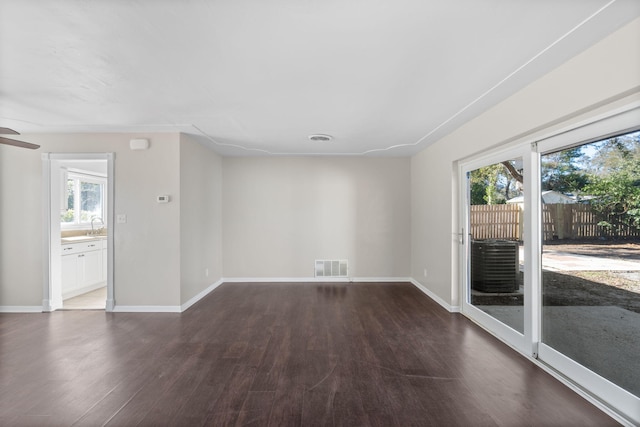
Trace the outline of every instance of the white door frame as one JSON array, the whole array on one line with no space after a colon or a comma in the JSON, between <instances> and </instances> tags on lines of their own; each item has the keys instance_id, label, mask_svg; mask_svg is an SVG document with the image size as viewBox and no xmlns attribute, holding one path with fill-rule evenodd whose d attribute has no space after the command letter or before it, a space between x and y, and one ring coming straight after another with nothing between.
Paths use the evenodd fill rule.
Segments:
<instances>
[{"instance_id":1,"label":"white door frame","mask_svg":"<svg viewBox=\"0 0 640 427\"><path fill-rule=\"evenodd\" d=\"M115 198L114 153L42 153L43 188L43 268L43 312L50 312L62 308L61 289L61 263L52 260L59 260L61 256L59 243L60 235L60 226L59 222L60 202L59 168L53 161L76 160L107 160L107 166L107 257L107 297L105 311L112 312L115 306L114 291L114 227Z\"/></svg>"},{"instance_id":2,"label":"white door frame","mask_svg":"<svg viewBox=\"0 0 640 427\"><path fill-rule=\"evenodd\" d=\"M640 422L640 397L634 395L576 362L553 348L542 342L542 336L539 340L539 360L557 370L567 377L574 383L585 389L598 400L607 406L613 408L625 417L622 421L631 420L634 425ZM628 132L640 128L640 102L635 102L598 118L539 140L535 146L539 155L594 141L602 140L614 135ZM541 304L539 304L540 315L539 319L542 323Z\"/></svg>"},{"instance_id":3,"label":"white door frame","mask_svg":"<svg viewBox=\"0 0 640 427\"><path fill-rule=\"evenodd\" d=\"M532 239L533 218L530 212L537 207L533 195L538 189L533 171L533 164L537 165L536 158L529 145L520 145L515 147L505 148L471 160L459 163L460 224L462 224L464 238L461 256L461 278L460 289L462 313L520 352L528 356L533 356L537 350L532 343L538 340L538 329L531 326L538 324L532 303L535 299L527 270L534 268L535 258L533 254L536 250L526 243ZM470 303L470 266L469 193L467 173L473 170L513 158L523 158L525 191L524 206L525 206L524 249L525 272L524 277L524 333L520 333L486 313Z\"/></svg>"}]
</instances>

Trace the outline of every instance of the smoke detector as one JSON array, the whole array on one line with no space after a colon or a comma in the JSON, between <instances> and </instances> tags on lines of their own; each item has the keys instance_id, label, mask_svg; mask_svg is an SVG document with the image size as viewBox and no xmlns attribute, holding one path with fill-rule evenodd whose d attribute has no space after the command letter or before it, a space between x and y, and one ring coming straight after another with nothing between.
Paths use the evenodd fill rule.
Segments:
<instances>
[{"instance_id":1,"label":"smoke detector","mask_svg":"<svg viewBox=\"0 0 640 427\"><path fill-rule=\"evenodd\" d=\"M328 142L332 140L333 138L332 136L324 134L313 134L308 136L309 140L314 141L324 142Z\"/></svg>"}]
</instances>

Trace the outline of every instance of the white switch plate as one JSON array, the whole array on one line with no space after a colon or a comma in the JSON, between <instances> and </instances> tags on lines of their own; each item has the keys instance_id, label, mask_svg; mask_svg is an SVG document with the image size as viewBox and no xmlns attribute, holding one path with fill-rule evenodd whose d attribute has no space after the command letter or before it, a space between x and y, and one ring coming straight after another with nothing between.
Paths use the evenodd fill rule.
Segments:
<instances>
[{"instance_id":1,"label":"white switch plate","mask_svg":"<svg viewBox=\"0 0 640 427\"><path fill-rule=\"evenodd\" d=\"M117 219L116 217L117 223L122 224L127 222L127 219L126 214L117 214Z\"/></svg>"}]
</instances>

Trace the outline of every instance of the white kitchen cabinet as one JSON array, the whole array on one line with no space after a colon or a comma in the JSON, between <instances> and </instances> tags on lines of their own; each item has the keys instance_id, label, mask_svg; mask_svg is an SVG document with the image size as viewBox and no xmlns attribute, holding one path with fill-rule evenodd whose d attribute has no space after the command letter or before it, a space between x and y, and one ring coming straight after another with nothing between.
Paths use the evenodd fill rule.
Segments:
<instances>
[{"instance_id":1,"label":"white kitchen cabinet","mask_svg":"<svg viewBox=\"0 0 640 427\"><path fill-rule=\"evenodd\" d=\"M78 287L78 268L77 253L72 255L64 255L60 258L62 258L61 268L62 272L62 293L65 294L68 290L77 289Z\"/></svg>"},{"instance_id":2,"label":"white kitchen cabinet","mask_svg":"<svg viewBox=\"0 0 640 427\"><path fill-rule=\"evenodd\" d=\"M106 280L103 277L103 260L103 242L100 240L87 242L66 244L62 244L62 295L63 299L70 298L95 289Z\"/></svg>"},{"instance_id":3,"label":"white kitchen cabinet","mask_svg":"<svg viewBox=\"0 0 640 427\"><path fill-rule=\"evenodd\" d=\"M97 283L102 282L102 249L98 250L94 250L82 253L83 254L78 255L78 274L79 284L83 287L92 285Z\"/></svg>"}]
</instances>

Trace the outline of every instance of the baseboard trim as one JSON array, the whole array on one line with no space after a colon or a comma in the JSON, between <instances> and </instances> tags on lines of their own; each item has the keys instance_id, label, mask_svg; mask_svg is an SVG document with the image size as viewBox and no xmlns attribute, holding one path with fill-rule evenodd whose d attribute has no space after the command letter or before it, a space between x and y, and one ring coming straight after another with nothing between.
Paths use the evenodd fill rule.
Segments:
<instances>
[{"instance_id":1,"label":"baseboard trim","mask_svg":"<svg viewBox=\"0 0 640 427\"><path fill-rule=\"evenodd\" d=\"M275 277L271 278L259 277L236 278L225 278L221 279L221 283L317 283L336 282L340 283L359 282L370 282L374 283L393 282L410 282L413 280L408 277Z\"/></svg>"},{"instance_id":2,"label":"baseboard trim","mask_svg":"<svg viewBox=\"0 0 640 427\"><path fill-rule=\"evenodd\" d=\"M129 306L117 305L113 308L113 312L120 313L181 313L181 306L154 306L150 305L146 306Z\"/></svg>"},{"instance_id":3,"label":"baseboard trim","mask_svg":"<svg viewBox=\"0 0 640 427\"><path fill-rule=\"evenodd\" d=\"M0 306L0 313L43 313L43 306Z\"/></svg>"},{"instance_id":4,"label":"baseboard trim","mask_svg":"<svg viewBox=\"0 0 640 427\"><path fill-rule=\"evenodd\" d=\"M125 306L117 305L113 308L112 312L131 313L137 312L144 313L150 313L154 312L163 313L180 313L185 311L209 294L223 283L319 283L325 282L348 283L352 282L356 283L380 283L407 282L413 285L426 295L451 313L460 312L460 306L452 306L414 279L409 277L352 277L342 278L288 277L261 278L251 277L239 278L222 278L215 282L180 306ZM42 312L42 307L22 307L0 306L0 312ZM27 309L29 308L34 310L20 310L6 311L6 309Z\"/></svg>"},{"instance_id":5,"label":"baseboard trim","mask_svg":"<svg viewBox=\"0 0 640 427\"><path fill-rule=\"evenodd\" d=\"M411 282L412 279L409 277L356 277L351 279L354 282L359 282L378 283L401 282Z\"/></svg>"},{"instance_id":6,"label":"baseboard trim","mask_svg":"<svg viewBox=\"0 0 640 427\"><path fill-rule=\"evenodd\" d=\"M308 283L331 282L338 282L347 283L351 281L351 279L347 277L327 277L322 279L311 277L273 277L269 278L261 277L235 277L233 278L225 278L221 280L226 283Z\"/></svg>"},{"instance_id":7,"label":"baseboard trim","mask_svg":"<svg viewBox=\"0 0 640 427\"><path fill-rule=\"evenodd\" d=\"M196 295L180 306L181 313L190 308L193 305L199 301L223 283L224 283L224 279L220 279Z\"/></svg>"},{"instance_id":8,"label":"baseboard trim","mask_svg":"<svg viewBox=\"0 0 640 427\"><path fill-rule=\"evenodd\" d=\"M52 299L48 300L44 299L43 300L41 311L44 312L52 312L59 309L63 308L63 302L62 298L55 298L57 299Z\"/></svg>"},{"instance_id":9,"label":"baseboard trim","mask_svg":"<svg viewBox=\"0 0 640 427\"><path fill-rule=\"evenodd\" d=\"M180 306L133 306L115 305L111 311L118 313L182 313L206 296L216 288L222 284L225 280L220 279L196 295Z\"/></svg>"},{"instance_id":10,"label":"baseboard trim","mask_svg":"<svg viewBox=\"0 0 640 427\"><path fill-rule=\"evenodd\" d=\"M444 308L448 311L452 313L460 313L460 306L453 306L449 304L441 298L427 288L422 285L421 283L414 279L410 279L410 282L421 291L426 295Z\"/></svg>"}]
</instances>

